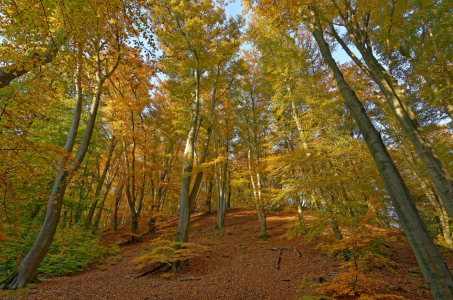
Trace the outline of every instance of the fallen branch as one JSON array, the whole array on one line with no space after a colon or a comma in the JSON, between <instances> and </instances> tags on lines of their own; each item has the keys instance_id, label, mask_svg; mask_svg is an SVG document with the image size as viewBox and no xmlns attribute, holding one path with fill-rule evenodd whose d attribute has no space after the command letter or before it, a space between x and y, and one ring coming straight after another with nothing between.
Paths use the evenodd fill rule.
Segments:
<instances>
[{"instance_id":1,"label":"fallen branch","mask_svg":"<svg viewBox=\"0 0 453 300\"><path fill-rule=\"evenodd\" d=\"M136 279L147 275L159 270L167 264L165 263L159 263L158 265L149 271L146 272L134 278Z\"/></svg>"},{"instance_id":2,"label":"fallen branch","mask_svg":"<svg viewBox=\"0 0 453 300\"><path fill-rule=\"evenodd\" d=\"M301 256L297 249L295 247L293 248L269 248L265 250L269 250L278 251L278 255L276 264L276 268L279 269L279 265L281 257L281 254L282 250L293 250L296 254L298 257L302 257Z\"/></svg>"},{"instance_id":3,"label":"fallen branch","mask_svg":"<svg viewBox=\"0 0 453 300\"><path fill-rule=\"evenodd\" d=\"M328 257L336 260L341 260L336 257L329 254L324 253L322 254Z\"/></svg>"}]
</instances>

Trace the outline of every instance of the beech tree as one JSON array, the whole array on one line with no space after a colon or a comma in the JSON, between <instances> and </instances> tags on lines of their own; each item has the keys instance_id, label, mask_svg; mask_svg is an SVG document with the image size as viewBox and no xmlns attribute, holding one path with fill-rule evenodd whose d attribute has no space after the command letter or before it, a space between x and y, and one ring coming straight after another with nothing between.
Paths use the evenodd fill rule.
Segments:
<instances>
[{"instance_id":1,"label":"beech tree","mask_svg":"<svg viewBox=\"0 0 453 300\"><path fill-rule=\"evenodd\" d=\"M118 21L122 18L123 11L118 10L118 3L112 2L97 3L95 11L91 7L72 7L77 11L71 21L78 25L78 30L74 32L70 48L74 56L75 73L73 75L74 81L75 109L70 130L67 136L63 151L59 159L57 173L49 200L43 225L36 241L31 249L21 262L19 270L2 283L2 288L15 289L24 286L34 280L38 268L49 248L58 225L62 203L66 188L83 161L88 149L93 132L105 82L113 74L120 63L125 40L127 36L126 30L127 24ZM83 101L87 98L91 98L91 106L84 133L74 157L70 156L75 144L80 121L83 111ZM84 83L88 83L93 92L86 93ZM79 18L78 13L83 14L83 20ZM85 75L88 70L88 76Z\"/></svg>"}]
</instances>

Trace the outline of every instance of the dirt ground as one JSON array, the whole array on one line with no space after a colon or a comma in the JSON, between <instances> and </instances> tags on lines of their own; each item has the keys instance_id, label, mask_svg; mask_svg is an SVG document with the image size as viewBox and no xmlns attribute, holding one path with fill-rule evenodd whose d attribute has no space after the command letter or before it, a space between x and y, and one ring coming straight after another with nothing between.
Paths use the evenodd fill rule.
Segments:
<instances>
[{"instance_id":1,"label":"dirt ground","mask_svg":"<svg viewBox=\"0 0 453 300\"><path fill-rule=\"evenodd\" d=\"M265 242L258 237L260 228L256 212L234 208L227 210L225 221L226 228L222 230L213 230L216 219L216 213L203 217L196 213L192 218L190 241L207 247L199 257L190 260L190 265L177 273L158 273L139 277L146 269L138 269L131 263L132 259L149 251L146 246L152 240L158 237L159 233L145 234L144 241L137 244L121 246L121 252L95 268L73 275L45 279L41 284L33 285L12 298L17 299L250 299L295 299L310 295L316 287L315 280L320 277L329 279L348 270L340 268L341 261L325 255L316 246L316 240L304 246L300 236L289 240L283 236L297 215L293 212L288 213L281 211L267 214L267 223L270 238ZM388 245L388 257L398 264L393 270L383 269L376 269L365 272L367 277L384 280L386 284L381 284L379 292L401 296L407 299L433 299L418 268L415 258L408 244L396 240ZM103 242L108 243L115 241L130 228L125 227L119 232L108 231L104 233ZM270 248L293 248L298 250L300 257L292 250L282 250L279 270L276 266L278 252ZM453 253L450 251L442 253L448 265L453 267ZM175 227L178 222L174 219L161 224L157 227ZM140 228L145 229L144 223Z\"/></svg>"}]
</instances>

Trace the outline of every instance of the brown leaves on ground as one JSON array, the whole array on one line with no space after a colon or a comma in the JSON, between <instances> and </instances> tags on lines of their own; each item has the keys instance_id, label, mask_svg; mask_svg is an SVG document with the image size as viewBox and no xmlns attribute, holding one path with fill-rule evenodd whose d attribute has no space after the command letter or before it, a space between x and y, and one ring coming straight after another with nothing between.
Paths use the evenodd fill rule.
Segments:
<instances>
[{"instance_id":1,"label":"brown leaves on ground","mask_svg":"<svg viewBox=\"0 0 453 300\"><path fill-rule=\"evenodd\" d=\"M215 213L205 217L195 214L192 218L190 242L207 247L201 255L190 260L190 265L175 273L152 273L138 278L147 268L136 269L132 262L137 257L149 252L148 244L159 236L158 232L144 236L144 242L132 245L122 246L120 254L110 258L103 264L94 269L71 276L58 277L44 280L41 284L33 285L16 295L16 299L250 299L295 299L315 292L320 277L329 280L349 271L340 267L341 261L325 255L316 246L321 238L306 245L301 244L302 236L288 240L283 236L295 217L295 213L275 212L269 214L267 220L269 237L267 241L258 238L260 226L255 212L229 208L225 221L226 228L222 230L213 230L216 219ZM381 284L377 293L402 296L408 299L432 299L429 291L410 248L407 242L394 239L389 245L387 257L398 265L392 270L376 268L365 272L366 277L386 282ZM103 238L103 243L121 242L117 239L129 229L126 225L120 232L106 231ZM296 246L302 257L295 255L294 251L282 251L278 270L276 269L277 251L270 251L269 248L287 248ZM443 253L448 266L453 266L453 252L449 251ZM161 224L160 227L175 228L178 220L174 219ZM140 225L142 230L146 229L145 222Z\"/></svg>"}]
</instances>

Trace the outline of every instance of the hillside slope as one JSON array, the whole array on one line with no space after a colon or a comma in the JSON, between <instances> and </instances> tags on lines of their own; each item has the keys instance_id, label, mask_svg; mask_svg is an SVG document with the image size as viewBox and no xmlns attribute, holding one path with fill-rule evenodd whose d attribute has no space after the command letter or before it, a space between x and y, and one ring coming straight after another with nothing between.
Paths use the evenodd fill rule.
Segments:
<instances>
[{"instance_id":1,"label":"hillside slope","mask_svg":"<svg viewBox=\"0 0 453 300\"><path fill-rule=\"evenodd\" d=\"M200 256L191 260L189 266L178 272L151 274L140 277L147 269L138 269L131 263L132 259L147 252L147 244L157 237L159 233L145 235L143 243L121 246L121 254L110 258L103 264L93 269L74 275L45 279L42 283L28 288L16 298L23 299L293 299L311 294L316 286L315 281L321 277L329 280L348 270L340 267L341 261L325 255L315 246L319 239L303 246L300 236L289 240L283 236L296 216L295 213L276 212L268 214L267 221L270 239L266 242L258 237L260 229L256 214L252 211L236 209L228 209L225 221L226 228L222 230L213 230L216 218L215 213L205 217L195 214L193 218L190 241L208 247ZM402 296L408 299L432 299L421 274L418 270L415 259L408 244L395 239L386 243L388 250L386 256L398 264L392 271L387 269L374 269L366 272L367 277L384 280L388 284L381 284L379 292ZM103 243L115 241L129 230L125 227L119 232L106 231ZM300 257L292 250L282 250L278 270L276 267L278 252L270 248L293 248L298 250ZM453 266L453 253L449 251L443 253L449 267ZM170 220L157 227L176 227L176 220ZM297 292L298 286L305 281L301 292ZM309 224L310 216L306 216Z\"/></svg>"}]
</instances>

